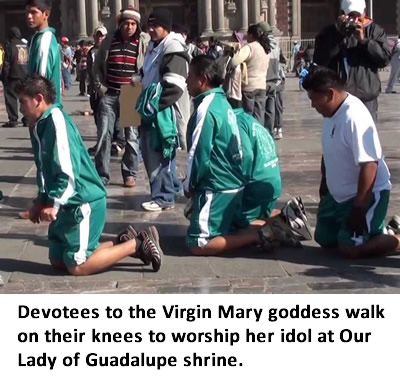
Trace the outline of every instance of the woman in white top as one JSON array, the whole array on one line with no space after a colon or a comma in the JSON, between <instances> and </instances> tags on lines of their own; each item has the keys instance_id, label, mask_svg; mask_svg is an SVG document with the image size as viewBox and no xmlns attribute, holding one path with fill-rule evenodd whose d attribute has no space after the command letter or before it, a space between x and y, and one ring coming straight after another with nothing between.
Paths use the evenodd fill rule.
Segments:
<instances>
[{"instance_id":1,"label":"woman in white top","mask_svg":"<svg viewBox=\"0 0 400 379\"><path fill-rule=\"evenodd\" d=\"M252 115L263 125L264 124L266 95L266 80L271 50L269 38L258 25L251 25L248 30L247 39L247 43L233 58L230 63L231 69L235 69L239 64L246 63L247 67L247 79L242 82L242 95L243 107L246 112Z\"/></svg>"}]
</instances>

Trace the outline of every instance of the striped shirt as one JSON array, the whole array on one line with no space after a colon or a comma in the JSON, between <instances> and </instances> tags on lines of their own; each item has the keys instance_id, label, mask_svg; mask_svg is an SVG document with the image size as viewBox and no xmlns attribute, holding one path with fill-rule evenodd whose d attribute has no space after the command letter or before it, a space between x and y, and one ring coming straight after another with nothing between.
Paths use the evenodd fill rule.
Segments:
<instances>
[{"instance_id":1,"label":"striped shirt","mask_svg":"<svg viewBox=\"0 0 400 379\"><path fill-rule=\"evenodd\" d=\"M121 84L122 85L130 84L132 75L137 74L137 61L139 40L135 40L130 42L123 42L117 37L112 41L108 57L107 80L108 88L118 91L120 91Z\"/></svg>"}]
</instances>

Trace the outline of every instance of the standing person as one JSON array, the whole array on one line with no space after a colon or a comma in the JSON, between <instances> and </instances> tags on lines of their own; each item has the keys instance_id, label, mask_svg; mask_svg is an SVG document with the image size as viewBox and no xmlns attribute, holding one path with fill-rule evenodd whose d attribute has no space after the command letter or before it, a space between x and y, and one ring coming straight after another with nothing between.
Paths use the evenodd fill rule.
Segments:
<instances>
[{"instance_id":1,"label":"standing person","mask_svg":"<svg viewBox=\"0 0 400 379\"><path fill-rule=\"evenodd\" d=\"M88 92L90 96L90 105L93 112L96 128L98 124L98 112L100 97L96 90L94 74L93 72L95 59L100 46L106 37L108 32L105 26L100 26L95 29L93 36L94 38L94 46L90 49L88 53L87 66L87 71L89 83L88 88ZM88 149L89 153L95 153L97 148L97 145Z\"/></svg>"},{"instance_id":2,"label":"standing person","mask_svg":"<svg viewBox=\"0 0 400 379\"><path fill-rule=\"evenodd\" d=\"M378 70L387 66L390 60L391 52L384 30L366 15L366 7L365 0L342 0L341 11L336 23L325 28L316 38L314 64L325 66L337 72L346 82L346 91L359 98L367 107L376 123L378 111L378 97L381 91L381 82L379 77Z\"/></svg>"},{"instance_id":3,"label":"standing person","mask_svg":"<svg viewBox=\"0 0 400 379\"><path fill-rule=\"evenodd\" d=\"M151 38L151 42L146 54L143 70L142 86L144 90L157 83L162 87L159 101L160 111L172 106L176 123L175 127L178 133L179 143L182 149L186 149L186 131L190 110L190 103L186 83L188 72L189 57L184 38L179 34L171 32L173 23L173 15L168 9L158 8L150 15L148 21L148 30ZM182 193L182 185L176 178L176 155L175 148L169 158L164 157L163 152L154 149L152 139L152 125L142 120L140 131L140 141L143 158L151 188L151 201L142 203L142 208L151 213L173 208L175 204L175 196Z\"/></svg>"},{"instance_id":4,"label":"standing person","mask_svg":"<svg viewBox=\"0 0 400 379\"><path fill-rule=\"evenodd\" d=\"M79 72L80 72L79 68L82 55L84 41L82 40L80 41L79 41L77 46L76 47L73 60L76 68L76 76L75 81L79 82L80 81L79 76Z\"/></svg>"},{"instance_id":5,"label":"standing person","mask_svg":"<svg viewBox=\"0 0 400 379\"><path fill-rule=\"evenodd\" d=\"M5 51L2 75L2 78L4 86L5 103L9 121L2 127L16 127L18 123L18 97L15 89L19 81L27 77L28 51L27 45L21 41L22 36L18 27L11 27L8 40L5 46ZM24 126L26 126L26 120L22 119Z\"/></svg>"},{"instance_id":6,"label":"standing person","mask_svg":"<svg viewBox=\"0 0 400 379\"><path fill-rule=\"evenodd\" d=\"M398 79L400 75L400 36L399 36L394 46L392 51L391 66L391 71L386 90L385 92L388 93L396 93L396 91L394 91L394 86Z\"/></svg>"},{"instance_id":7,"label":"standing person","mask_svg":"<svg viewBox=\"0 0 400 379\"><path fill-rule=\"evenodd\" d=\"M242 98L244 110L253 116L262 124L264 124L265 114L266 92L266 85L267 73L269 64L271 48L270 41L267 34L263 32L262 28L258 25L251 25L248 30L247 40L248 42L233 58L229 64L232 69L245 62L247 65L247 83L243 83L242 90L243 98Z\"/></svg>"},{"instance_id":8,"label":"standing person","mask_svg":"<svg viewBox=\"0 0 400 379\"><path fill-rule=\"evenodd\" d=\"M62 77L64 85L65 90L69 90L72 84L71 73L73 54L71 47L69 45L69 40L68 38L64 36L60 40L62 48Z\"/></svg>"},{"instance_id":9,"label":"standing person","mask_svg":"<svg viewBox=\"0 0 400 379\"><path fill-rule=\"evenodd\" d=\"M35 162L38 171L37 182L39 192L29 213L30 220L35 224L45 221L50 222L48 233L49 251L49 259L52 266L66 271L75 276L91 275L102 271L126 257L138 258L146 265L152 265L154 271L159 271L162 261L162 254L157 229L152 226L138 233L131 225L119 234L116 240L100 244L99 240L104 229L106 217L106 192L89 156L76 126L67 114L63 112L60 104L55 103L56 94L52 82L35 73L27 78L17 86L21 104L21 110L29 121L31 132L31 139Z\"/></svg>"},{"instance_id":10,"label":"standing person","mask_svg":"<svg viewBox=\"0 0 400 379\"><path fill-rule=\"evenodd\" d=\"M96 168L105 186L110 182L110 162L112 141L115 129L119 129L120 105L119 101L121 86L133 84L137 77L142 66L147 45L146 36L141 32L140 23L141 18L139 11L132 7L122 10L118 18L118 27L114 34L108 35L99 48L93 67L93 73L95 88L100 99L98 107L98 129L97 150L95 154ZM125 151L121 163L121 170L125 187L131 188L135 186L139 163L138 158L139 151L137 126L124 129L126 142Z\"/></svg>"},{"instance_id":11,"label":"standing person","mask_svg":"<svg viewBox=\"0 0 400 379\"><path fill-rule=\"evenodd\" d=\"M296 40L294 43L292 50L292 62L291 60L292 67L291 65L292 72L295 72L296 64L298 56L298 54L300 50L301 46L300 42Z\"/></svg>"},{"instance_id":12,"label":"standing person","mask_svg":"<svg viewBox=\"0 0 400 379\"><path fill-rule=\"evenodd\" d=\"M86 96L87 88L87 77L88 79L87 70L87 66L89 47L90 42L86 41L84 41L81 58L79 66L79 87L80 91L79 96Z\"/></svg>"},{"instance_id":13,"label":"standing person","mask_svg":"<svg viewBox=\"0 0 400 379\"><path fill-rule=\"evenodd\" d=\"M221 46L218 43L217 38L216 40L213 36L209 37L208 43L207 56L208 56L214 59L217 59L223 56L223 50Z\"/></svg>"},{"instance_id":14,"label":"standing person","mask_svg":"<svg viewBox=\"0 0 400 379\"><path fill-rule=\"evenodd\" d=\"M283 138L283 113L284 109L283 98L283 91L285 90L286 74L286 60L281 51L280 53L279 62L279 75L276 88L275 107L274 132L274 139L279 140Z\"/></svg>"},{"instance_id":15,"label":"standing person","mask_svg":"<svg viewBox=\"0 0 400 379\"><path fill-rule=\"evenodd\" d=\"M372 117L363 103L345 90L345 81L333 71L324 67L314 67L303 82L303 87L307 92L313 106L324 118L322 133L322 147L323 155L320 194L321 199L317 215L317 224L315 232L315 239L322 247L338 249L340 253L349 258L358 258L376 255L384 256L389 253L400 252L400 236L385 235L385 220L389 202L391 186L389 170L385 162L377 130Z\"/></svg>"},{"instance_id":16,"label":"standing person","mask_svg":"<svg viewBox=\"0 0 400 379\"><path fill-rule=\"evenodd\" d=\"M61 90L62 90L60 49L55 34L55 29L48 26L52 5L52 0L27 0L26 5L26 17L28 27L36 31L33 37L30 45L28 71L30 74L37 73L53 82L56 93L56 102L62 104Z\"/></svg>"}]
</instances>

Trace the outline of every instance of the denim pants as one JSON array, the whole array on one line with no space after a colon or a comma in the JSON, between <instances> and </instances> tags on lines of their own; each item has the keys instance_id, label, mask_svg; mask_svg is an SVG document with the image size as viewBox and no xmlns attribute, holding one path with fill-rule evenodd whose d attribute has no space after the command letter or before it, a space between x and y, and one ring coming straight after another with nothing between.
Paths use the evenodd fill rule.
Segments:
<instances>
[{"instance_id":1,"label":"denim pants","mask_svg":"<svg viewBox=\"0 0 400 379\"><path fill-rule=\"evenodd\" d=\"M171 159L164 158L161 152L155 151L152 146L151 135L151 128L147 125L142 125L140 128L140 144L143 160L150 183L152 200L162 207L167 207L175 205L175 196L183 192L182 184L178 179L176 173L176 157L175 153Z\"/></svg>"},{"instance_id":2,"label":"denim pants","mask_svg":"<svg viewBox=\"0 0 400 379\"><path fill-rule=\"evenodd\" d=\"M251 114L255 118L264 126L265 111L266 99L266 90L256 90L254 91L243 91L242 94L243 110L244 108L245 112Z\"/></svg>"},{"instance_id":3,"label":"denim pants","mask_svg":"<svg viewBox=\"0 0 400 379\"><path fill-rule=\"evenodd\" d=\"M97 149L95 155L95 163L97 171L105 184L108 184L110 177L110 166L111 148L115 126L118 127L119 121L120 111L119 94L107 92L99 101L98 114L97 137ZM123 130L125 142L125 152L121 162L121 171L124 179L129 176L136 178L139 164L138 160L139 148L137 127L130 127Z\"/></svg>"}]
</instances>

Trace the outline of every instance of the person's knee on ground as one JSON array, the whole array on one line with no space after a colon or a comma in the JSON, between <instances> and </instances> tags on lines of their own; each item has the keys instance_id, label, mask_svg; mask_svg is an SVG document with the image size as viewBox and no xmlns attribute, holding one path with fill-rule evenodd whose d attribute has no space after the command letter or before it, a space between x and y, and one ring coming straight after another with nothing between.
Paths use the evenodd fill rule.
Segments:
<instances>
[{"instance_id":1,"label":"person's knee on ground","mask_svg":"<svg viewBox=\"0 0 400 379\"><path fill-rule=\"evenodd\" d=\"M55 269L60 270L66 270L67 268L64 262L59 260L50 259L50 263Z\"/></svg>"}]
</instances>

